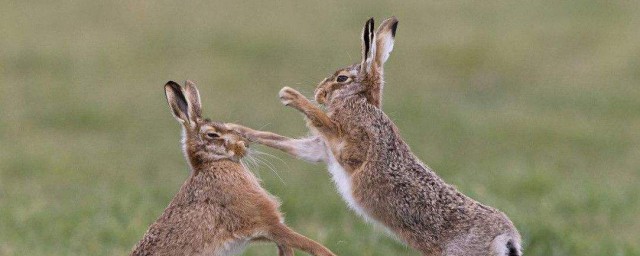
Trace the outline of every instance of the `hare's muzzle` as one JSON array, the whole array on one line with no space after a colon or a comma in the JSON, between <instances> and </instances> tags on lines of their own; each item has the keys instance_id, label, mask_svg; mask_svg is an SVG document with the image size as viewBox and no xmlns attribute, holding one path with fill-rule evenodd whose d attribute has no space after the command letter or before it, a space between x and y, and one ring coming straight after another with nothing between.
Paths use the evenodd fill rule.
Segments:
<instances>
[{"instance_id":1,"label":"hare's muzzle","mask_svg":"<svg viewBox=\"0 0 640 256\"><path fill-rule=\"evenodd\" d=\"M230 148L235 154L236 155L240 157L244 157L245 156L247 152L248 144L244 141L241 140L234 143L230 146Z\"/></svg>"}]
</instances>

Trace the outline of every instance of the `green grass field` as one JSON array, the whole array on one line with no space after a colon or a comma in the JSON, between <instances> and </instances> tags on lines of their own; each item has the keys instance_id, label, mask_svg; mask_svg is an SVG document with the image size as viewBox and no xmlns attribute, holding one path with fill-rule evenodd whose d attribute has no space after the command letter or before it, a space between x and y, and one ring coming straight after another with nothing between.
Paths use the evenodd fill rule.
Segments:
<instances>
[{"instance_id":1,"label":"green grass field","mask_svg":"<svg viewBox=\"0 0 640 256\"><path fill-rule=\"evenodd\" d=\"M162 211L189 173L179 147L180 128L171 115L162 90L165 81L193 79L199 83L205 114L215 120L235 122L291 136L304 136L307 132L300 113L280 105L276 95L281 86L292 86L310 97L316 84L337 68L359 61L359 34L364 21L373 15L378 21L395 14L400 20L394 51L387 63L384 111L394 120L413 151L443 178L477 200L501 209L511 218L523 235L526 255L640 255L640 29L640 5L632 1L423 1L360 3L353 1L225 2L111 1L1 1L0 20L0 255L125 255ZM267 189L282 200L288 224L299 232L326 245L339 255L419 255L349 212L334 187L324 166L309 164L261 146L256 147L282 160L267 157L282 180L265 165L253 168ZM276 255L274 244L254 244L243 255Z\"/></svg>"}]
</instances>

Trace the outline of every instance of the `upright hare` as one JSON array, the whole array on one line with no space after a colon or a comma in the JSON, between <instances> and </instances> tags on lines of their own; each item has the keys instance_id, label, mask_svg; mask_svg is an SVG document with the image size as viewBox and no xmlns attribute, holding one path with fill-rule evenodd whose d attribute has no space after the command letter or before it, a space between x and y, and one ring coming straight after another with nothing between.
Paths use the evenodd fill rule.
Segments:
<instances>
[{"instance_id":1,"label":"upright hare","mask_svg":"<svg viewBox=\"0 0 640 256\"><path fill-rule=\"evenodd\" d=\"M521 237L507 216L498 210L484 205L464 195L446 183L416 157L401 137L396 126L380 108L383 81L383 66L393 47L398 20L393 17L384 21L375 33L373 19L367 20L362 35L362 62L338 70L320 83L315 90L315 101L326 106L328 113L324 112L294 89L286 87L280 91L280 98L283 104L301 111L306 117L309 128L315 135L308 138L293 139L268 132L257 131L235 124L231 127L250 140L282 150L305 160L326 162L340 193L350 207L365 218L383 225L412 247L426 255L495 256L521 256Z\"/></svg>"},{"instance_id":2,"label":"upright hare","mask_svg":"<svg viewBox=\"0 0 640 256\"><path fill-rule=\"evenodd\" d=\"M213 122L202 118L199 92L194 83L187 81L184 88L171 80L165 86L165 93L173 114L183 128L183 150L191 169L190 176L162 214L149 228L144 236L135 247L131 255L207 255L224 256L239 253L250 241L272 241L277 244L279 255L294 255L292 248L296 248L315 255L335 255L321 245L293 231L284 224L278 201L261 187L254 175L238 161L247 153L244 139L226 127L225 123Z\"/></svg>"}]
</instances>

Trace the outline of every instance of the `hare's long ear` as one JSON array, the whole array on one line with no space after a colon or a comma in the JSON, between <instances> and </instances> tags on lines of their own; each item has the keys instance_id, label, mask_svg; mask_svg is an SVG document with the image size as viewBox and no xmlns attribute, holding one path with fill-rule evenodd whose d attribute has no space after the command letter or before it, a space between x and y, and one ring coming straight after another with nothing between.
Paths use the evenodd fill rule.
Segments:
<instances>
[{"instance_id":1,"label":"hare's long ear","mask_svg":"<svg viewBox=\"0 0 640 256\"><path fill-rule=\"evenodd\" d=\"M371 70L374 56L376 56L376 46L374 28L374 19L370 18L365 24L362 34L362 55L361 68L361 72L367 72L367 73Z\"/></svg>"},{"instance_id":2,"label":"hare's long ear","mask_svg":"<svg viewBox=\"0 0 640 256\"><path fill-rule=\"evenodd\" d=\"M182 87L174 81L168 81L164 87L167 100L170 107L172 111L173 116L181 123L186 126L190 123L188 111L188 104L183 92Z\"/></svg>"},{"instance_id":3,"label":"hare's long ear","mask_svg":"<svg viewBox=\"0 0 640 256\"><path fill-rule=\"evenodd\" d=\"M200 95L198 90L194 82L187 80L185 84L185 88L184 90L186 99L188 103L188 114L191 121L195 123L199 118L200 120L202 116L201 105Z\"/></svg>"},{"instance_id":4,"label":"hare's long ear","mask_svg":"<svg viewBox=\"0 0 640 256\"><path fill-rule=\"evenodd\" d=\"M388 58L390 53L393 49L394 43L394 38L396 33L398 22L397 17L392 17L382 22L382 23L375 33L376 44L377 50L376 49L375 62L376 66L381 68Z\"/></svg>"}]
</instances>

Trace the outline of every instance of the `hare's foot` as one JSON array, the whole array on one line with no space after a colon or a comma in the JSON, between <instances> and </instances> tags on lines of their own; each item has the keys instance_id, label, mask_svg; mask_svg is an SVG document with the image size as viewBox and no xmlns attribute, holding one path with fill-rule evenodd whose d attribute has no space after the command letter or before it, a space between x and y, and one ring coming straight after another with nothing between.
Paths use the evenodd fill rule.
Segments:
<instances>
[{"instance_id":1,"label":"hare's foot","mask_svg":"<svg viewBox=\"0 0 640 256\"><path fill-rule=\"evenodd\" d=\"M290 247L283 245L278 245L278 255L281 256L294 256L294 250Z\"/></svg>"},{"instance_id":2,"label":"hare's foot","mask_svg":"<svg viewBox=\"0 0 640 256\"><path fill-rule=\"evenodd\" d=\"M277 225L279 226L273 227L269 235L271 239L279 245L284 246L290 247L304 251L312 255L317 256L336 256L331 251L322 245L298 233L283 225Z\"/></svg>"}]
</instances>

